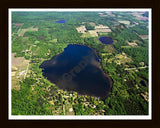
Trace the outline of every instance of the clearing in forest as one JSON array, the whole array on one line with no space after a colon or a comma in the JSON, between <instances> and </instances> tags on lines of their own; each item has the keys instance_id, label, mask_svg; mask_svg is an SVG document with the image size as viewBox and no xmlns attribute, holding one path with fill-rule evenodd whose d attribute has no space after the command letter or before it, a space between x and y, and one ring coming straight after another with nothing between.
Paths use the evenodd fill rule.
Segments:
<instances>
[{"instance_id":1,"label":"clearing in forest","mask_svg":"<svg viewBox=\"0 0 160 128\"><path fill-rule=\"evenodd\" d=\"M90 30L88 31L92 37L94 37L98 36L97 32L94 30Z\"/></svg>"},{"instance_id":2,"label":"clearing in forest","mask_svg":"<svg viewBox=\"0 0 160 128\"><path fill-rule=\"evenodd\" d=\"M138 40L133 40L133 42L129 42L127 39L126 42L127 43L131 46L135 47L139 45L135 42Z\"/></svg>"},{"instance_id":3,"label":"clearing in forest","mask_svg":"<svg viewBox=\"0 0 160 128\"><path fill-rule=\"evenodd\" d=\"M148 39L148 35L139 35L139 37L141 37L143 39Z\"/></svg>"},{"instance_id":4,"label":"clearing in forest","mask_svg":"<svg viewBox=\"0 0 160 128\"><path fill-rule=\"evenodd\" d=\"M126 25L130 25L130 21L125 20L123 21L118 21L118 22Z\"/></svg>"},{"instance_id":5,"label":"clearing in forest","mask_svg":"<svg viewBox=\"0 0 160 128\"><path fill-rule=\"evenodd\" d=\"M105 60L109 63L113 63L111 62L113 61L118 64L124 64L128 62L132 62L132 59L128 57L127 56L124 52L121 54L117 54L115 57L108 59Z\"/></svg>"},{"instance_id":6,"label":"clearing in forest","mask_svg":"<svg viewBox=\"0 0 160 128\"><path fill-rule=\"evenodd\" d=\"M97 26L95 26L95 30L89 30L87 31L84 25L81 26L76 28L79 33L83 33L82 37L89 37L87 38L92 37L98 37L98 32L105 33L103 32L108 32L106 33L111 32L112 32L110 28L108 26L104 26L101 24ZM95 24L96 23L90 22L90 24L94 26Z\"/></svg>"},{"instance_id":7,"label":"clearing in forest","mask_svg":"<svg viewBox=\"0 0 160 128\"><path fill-rule=\"evenodd\" d=\"M148 17L142 16L142 14L146 13L144 12L132 12L131 14L137 18L141 20L148 20Z\"/></svg>"},{"instance_id":8,"label":"clearing in forest","mask_svg":"<svg viewBox=\"0 0 160 128\"><path fill-rule=\"evenodd\" d=\"M98 35L96 31L94 30L89 30L88 32L82 33L84 34L80 37L88 37L86 38L94 37L98 37Z\"/></svg>"},{"instance_id":9,"label":"clearing in forest","mask_svg":"<svg viewBox=\"0 0 160 128\"><path fill-rule=\"evenodd\" d=\"M21 27L24 23L15 23L14 26L17 27Z\"/></svg>"},{"instance_id":10,"label":"clearing in forest","mask_svg":"<svg viewBox=\"0 0 160 128\"><path fill-rule=\"evenodd\" d=\"M15 54L17 53L12 53L11 60L12 64L11 62L12 66L11 64L11 74L12 78L11 83L12 81L12 87L10 88L13 88L17 90L20 90L20 85L18 83L19 80L22 79L25 73L25 71L27 67L27 65L29 62L27 59L26 61L24 57L15 57Z\"/></svg>"},{"instance_id":11,"label":"clearing in forest","mask_svg":"<svg viewBox=\"0 0 160 128\"><path fill-rule=\"evenodd\" d=\"M86 29L84 25L76 28L79 33L85 33Z\"/></svg>"},{"instance_id":12,"label":"clearing in forest","mask_svg":"<svg viewBox=\"0 0 160 128\"><path fill-rule=\"evenodd\" d=\"M107 12L109 11L105 12L108 16L116 17L115 16L112 12Z\"/></svg>"},{"instance_id":13,"label":"clearing in forest","mask_svg":"<svg viewBox=\"0 0 160 128\"><path fill-rule=\"evenodd\" d=\"M97 26L95 26L95 31L98 32L112 32L110 28L108 26L104 26L101 24Z\"/></svg>"},{"instance_id":14,"label":"clearing in forest","mask_svg":"<svg viewBox=\"0 0 160 128\"><path fill-rule=\"evenodd\" d=\"M116 63L119 64L124 64L128 62L132 62L132 59L128 57L127 56L124 52L122 54L118 54L114 57L117 58Z\"/></svg>"},{"instance_id":15,"label":"clearing in forest","mask_svg":"<svg viewBox=\"0 0 160 128\"><path fill-rule=\"evenodd\" d=\"M111 46L113 45L107 45L106 50L108 51L106 52L113 53L115 52L115 49Z\"/></svg>"},{"instance_id":16,"label":"clearing in forest","mask_svg":"<svg viewBox=\"0 0 160 128\"><path fill-rule=\"evenodd\" d=\"M95 26L97 25L93 22L88 23L93 26Z\"/></svg>"},{"instance_id":17,"label":"clearing in forest","mask_svg":"<svg viewBox=\"0 0 160 128\"><path fill-rule=\"evenodd\" d=\"M20 36L24 36L25 32L28 31L38 31L38 28L34 28L32 27L34 26L30 27L26 29L19 29L17 33L19 37Z\"/></svg>"}]
</instances>

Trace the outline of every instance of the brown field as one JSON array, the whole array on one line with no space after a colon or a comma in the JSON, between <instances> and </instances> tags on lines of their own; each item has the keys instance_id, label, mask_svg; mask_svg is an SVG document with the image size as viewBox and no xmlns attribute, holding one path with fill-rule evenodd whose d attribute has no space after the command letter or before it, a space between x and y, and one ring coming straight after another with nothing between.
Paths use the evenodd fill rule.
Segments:
<instances>
[{"instance_id":1,"label":"brown field","mask_svg":"<svg viewBox=\"0 0 160 128\"><path fill-rule=\"evenodd\" d=\"M22 57L14 57L15 55L15 53L12 53L11 60L11 78L12 76L11 84L12 82L11 88L13 88L17 90L21 90L20 89L19 81L22 79L26 69L28 62L28 60L26 60Z\"/></svg>"},{"instance_id":2,"label":"brown field","mask_svg":"<svg viewBox=\"0 0 160 128\"><path fill-rule=\"evenodd\" d=\"M139 37L141 37L143 39L148 39L148 35L139 35Z\"/></svg>"},{"instance_id":3,"label":"brown field","mask_svg":"<svg viewBox=\"0 0 160 128\"><path fill-rule=\"evenodd\" d=\"M87 32L83 33L84 34L80 37L86 37L90 38L91 36L89 32Z\"/></svg>"},{"instance_id":4,"label":"brown field","mask_svg":"<svg viewBox=\"0 0 160 128\"><path fill-rule=\"evenodd\" d=\"M133 47L138 46L138 44L134 42L138 41L136 40L132 40L134 41L130 43L127 39L126 42L131 46L135 46Z\"/></svg>"},{"instance_id":5,"label":"brown field","mask_svg":"<svg viewBox=\"0 0 160 128\"><path fill-rule=\"evenodd\" d=\"M108 26L104 26L101 24L97 26L95 26L95 29L108 29L109 27Z\"/></svg>"},{"instance_id":6,"label":"brown field","mask_svg":"<svg viewBox=\"0 0 160 128\"><path fill-rule=\"evenodd\" d=\"M22 57L14 57L16 53L12 53L12 68L14 68L20 66L20 65L24 60L24 58Z\"/></svg>"},{"instance_id":7,"label":"brown field","mask_svg":"<svg viewBox=\"0 0 160 128\"><path fill-rule=\"evenodd\" d=\"M88 32L82 33L84 34L80 37L89 37L87 38L94 37L98 37L98 33L94 30L89 30Z\"/></svg>"},{"instance_id":8,"label":"brown field","mask_svg":"<svg viewBox=\"0 0 160 128\"><path fill-rule=\"evenodd\" d=\"M82 37L89 37L87 38L92 37L98 37L98 33L96 32L101 32L102 33L107 32L105 33L112 32L111 29L110 30L108 26L104 26L100 24L101 25L95 26L95 30L90 30L86 32L86 29L84 25L81 26L76 28L79 33L83 33ZM90 22L90 24L94 26L95 24L96 23Z\"/></svg>"},{"instance_id":9,"label":"brown field","mask_svg":"<svg viewBox=\"0 0 160 128\"><path fill-rule=\"evenodd\" d=\"M140 12L136 13L138 12L134 12L130 14L132 14L132 15L141 20L148 20L148 17L145 17L140 14L146 13L144 12Z\"/></svg>"},{"instance_id":10,"label":"brown field","mask_svg":"<svg viewBox=\"0 0 160 128\"><path fill-rule=\"evenodd\" d=\"M24 36L25 32L28 31L38 31L38 28L36 28L30 27L26 29L22 29L22 33L18 36Z\"/></svg>"},{"instance_id":11,"label":"brown field","mask_svg":"<svg viewBox=\"0 0 160 128\"><path fill-rule=\"evenodd\" d=\"M98 36L97 32L94 30L90 30L88 31L92 37L94 37Z\"/></svg>"},{"instance_id":12,"label":"brown field","mask_svg":"<svg viewBox=\"0 0 160 128\"><path fill-rule=\"evenodd\" d=\"M93 22L88 23L93 26L97 25Z\"/></svg>"},{"instance_id":13,"label":"brown field","mask_svg":"<svg viewBox=\"0 0 160 128\"><path fill-rule=\"evenodd\" d=\"M114 13L113 15L112 13L113 12L105 12L107 15L115 17Z\"/></svg>"},{"instance_id":14,"label":"brown field","mask_svg":"<svg viewBox=\"0 0 160 128\"><path fill-rule=\"evenodd\" d=\"M96 29L96 32L108 32L106 33L111 32L112 32L111 29Z\"/></svg>"},{"instance_id":15,"label":"brown field","mask_svg":"<svg viewBox=\"0 0 160 128\"><path fill-rule=\"evenodd\" d=\"M87 22L82 22L82 24L85 24Z\"/></svg>"},{"instance_id":16,"label":"brown field","mask_svg":"<svg viewBox=\"0 0 160 128\"><path fill-rule=\"evenodd\" d=\"M100 24L101 25L95 26L95 31L98 32L113 32L111 30L108 26L104 26Z\"/></svg>"},{"instance_id":17,"label":"brown field","mask_svg":"<svg viewBox=\"0 0 160 128\"><path fill-rule=\"evenodd\" d=\"M86 29L84 25L76 28L79 33L85 33Z\"/></svg>"},{"instance_id":18,"label":"brown field","mask_svg":"<svg viewBox=\"0 0 160 128\"><path fill-rule=\"evenodd\" d=\"M25 23L15 23L14 25L15 27L19 27L23 25Z\"/></svg>"},{"instance_id":19,"label":"brown field","mask_svg":"<svg viewBox=\"0 0 160 128\"><path fill-rule=\"evenodd\" d=\"M137 43L127 43L131 46L137 46Z\"/></svg>"}]
</instances>

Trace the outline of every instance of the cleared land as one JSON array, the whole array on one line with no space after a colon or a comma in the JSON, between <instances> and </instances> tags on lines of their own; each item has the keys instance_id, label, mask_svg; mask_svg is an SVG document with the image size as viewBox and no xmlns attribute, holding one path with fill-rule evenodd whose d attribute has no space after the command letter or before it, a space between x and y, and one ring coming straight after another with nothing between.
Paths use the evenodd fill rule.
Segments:
<instances>
[{"instance_id":1,"label":"cleared land","mask_svg":"<svg viewBox=\"0 0 160 128\"><path fill-rule=\"evenodd\" d=\"M104 26L101 24L97 26L94 25L96 24L92 22L89 23L93 26L95 26L95 29L96 30L88 30L88 32L84 25L81 26L76 28L78 32L79 33L83 33L82 37L98 37L98 33L100 32L101 33L105 33L112 32L110 28L108 26Z\"/></svg>"},{"instance_id":2,"label":"cleared land","mask_svg":"<svg viewBox=\"0 0 160 128\"><path fill-rule=\"evenodd\" d=\"M110 45L108 45L107 44L106 49L109 53L114 53L115 52L114 48Z\"/></svg>"},{"instance_id":3,"label":"cleared land","mask_svg":"<svg viewBox=\"0 0 160 128\"><path fill-rule=\"evenodd\" d=\"M24 23L15 23L14 26L17 27L21 27Z\"/></svg>"},{"instance_id":4,"label":"cleared land","mask_svg":"<svg viewBox=\"0 0 160 128\"><path fill-rule=\"evenodd\" d=\"M112 63L112 61L116 62L118 64L126 64L128 62L132 62L132 59L128 57L127 56L124 52L122 54L118 54L114 57L109 59L104 59L107 61L105 62Z\"/></svg>"},{"instance_id":5,"label":"cleared land","mask_svg":"<svg viewBox=\"0 0 160 128\"><path fill-rule=\"evenodd\" d=\"M82 33L84 34L80 37L88 37L89 38L93 36L88 32L84 32L86 33Z\"/></svg>"},{"instance_id":6,"label":"cleared land","mask_svg":"<svg viewBox=\"0 0 160 128\"><path fill-rule=\"evenodd\" d=\"M25 74L25 69L27 68L28 60L26 60L22 57L15 57L15 53L12 53L12 59L11 57L12 61L11 59L12 64L11 67L12 71L11 69L12 82L11 80L12 84L12 88L17 89L15 90L20 90L20 85L18 84L19 80L21 80Z\"/></svg>"},{"instance_id":7,"label":"cleared land","mask_svg":"<svg viewBox=\"0 0 160 128\"><path fill-rule=\"evenodd\" d=\"M93 22L88 23L93 26L95 26L97 25Z\"/></svg>"},{"instance_id":8,"label":"cleared land","mask_svg":"<svg viewBox=\"0 0 160 128\"><path fill-rule=\"evenodd\" d=\"M104 26L100 24L101 25L95 26L95 31L98 32L113 32L111 30L108 26Z\"/></svg>"},{"instance_id":9,"label":"cleared land","mask_svg":"<svg viewBox=\"0 0 160 128\"><path fill-rule=\"evenodd\" d=\"M138 40L133 40L133 42L129 42L127 39L126 41L129 45L135 47L139 45L135 42Z\"/></svg>"},{"instance_id":10,"label":"cleared land","mask_svg":"<svg viewBox=\"0 0 160 128\"><path fill-rule=\"evenodd\" d=\"M115 17L115 15L111 12L105 12L108 16L112 16Z\"/></svg>"},{"instance_id":11,"label":"cleared land","mask_svg":"<svg viewBox=\"0 0 160 128\"><path fill-rule=\"evenodd\" d=\"M88 31L92 37L94 37L98 36L97 32L93 30L90 30Z\"/></svg>"},{"instance_id":12,"label":"cleared land","mask_svg":"<svg viewBox=\"0 0 160 128\"><path fill-rule=\"evenodd\" d=\"M139 37L141 37L143 39L148 39L148 35L139 35Z\"/></svg>"},{"instance_id":13,"label":"cleared land","mask_svg":"<svg viewBox=\"0 0 160 128\"><path fill-rule=\"evenodd\" d=\"M24 36L25 32L28 31L38 31L38 28L37 28L29 27L31 28L23 29L19 29L17 33L19 37L20 36Z\"/></svg>"},{"instance_id":14,"label":"cleared land","mask_svg":"<svg viewBox=\"0 0 160 128\"><path fill-rule=\"evenodd\" d=\"M130 14L132 14L132 15L141 20L148 20L148 17L145 17L140 14L144 14L146 12L140 12L136 13L138 12L134 12Z\"/></svg>"},{"instance_id":15,"label":"cleared land","mask_svg":"<svg viewBox=\"0 0 160 128\"><path fill-rule=\"evenodd\" d=\"M122 21L121 20L117 22L128 25L131 24L129 23L131 22L126 20Z\"/></svg>"},{"instance_id":16,"label":"cleared land","mask_svg":"<svg viewBox=\"0 0 160 128\"><path fill-rule=\"evenodd\" d=\"M128 57L127 56L124 52L121 54L117 54L115 57L117 58L116 62L118 63L116 64L125 64L127 62L132 62L132 59Z\"/></svg>"},{"instance_id":17,"label":"cleared land","mask_svg":"<svg viewBox=\"0 0 160 128\"><path fill-rule=\"evenodd\" d=\"M79 33L85 33L86 29L84 25L76 28Z\"/></svg>"}]
</instances>

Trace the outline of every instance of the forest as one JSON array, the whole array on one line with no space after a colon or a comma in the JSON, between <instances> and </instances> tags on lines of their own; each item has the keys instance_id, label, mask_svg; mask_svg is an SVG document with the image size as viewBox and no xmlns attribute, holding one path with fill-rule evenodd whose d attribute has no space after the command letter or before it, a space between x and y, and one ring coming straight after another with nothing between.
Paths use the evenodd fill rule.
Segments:
<instances>
[{"instance_id":1,"label":"forest","mask_svg":"<svg viewBox=\"0 0 160 128\"><path fill-rule=\"evenodd\" d=\"M12 12L12 53L16 53L15 57L23 57L29 61L29 70L25 79L19 79L18 83L20 86L20 90L12 89L12 115L148 115L148 105L149 75L149 55L148 51L149 47L149 43L148 39L142 39L140 35L148 35L148 22L136 18L128 12L114 12L110 15L105 16L105 12ZM101 66L104 72L110 76L113 82L113 86L108 98L105 100L101 100L92 96L80 95L73 91L68 92L64 90L60 90L56 85L50 82L42 75L42 71L39 67L44 60L48 60L54 56L62 53L68 44L80 44L88 46L94 49L101 61ZM125 20L130 21L130 27L129 25L115 37L113 37L114 43L110 45L103 44L99 41L100 33L94 37L82 37L83 33L76 32L78 26L85 25L87 34L90 30L96 31L95 26L90 24L91 21L98 25L108 26L113 31L115 31L118 25L120 20ZM59 20L66 20L66 23L60 24L55 22ZM134 42L139 46L131 46L132 42ZM111 38L111 34L108 31L107 36ZM148 16L147 12L141 16ZM142 81L148 86L144 86L141 81ZM138 25L134 25L135 21ZM73 111L69 110L73 107ZM83 25L82 22L86 22Z\"/></svg>"}]
</instances>

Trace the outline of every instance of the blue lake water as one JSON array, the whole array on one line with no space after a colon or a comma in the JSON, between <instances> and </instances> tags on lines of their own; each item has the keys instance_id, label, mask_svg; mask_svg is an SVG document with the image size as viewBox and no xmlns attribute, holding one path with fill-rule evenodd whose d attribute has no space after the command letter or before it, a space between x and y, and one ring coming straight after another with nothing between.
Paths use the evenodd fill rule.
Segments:
<instances>
[{"instance_id":1,"label":"blue lake water","mask_svg":"<svg viewBox=\"0 0 160 128\"><path fill-rule=\"evenodd\" d=\"M98 39L102 42L100 43L107 44L112 44L113 42L113 40L109 37L101 37Z\"/></svg>"},{"instance_id":2,"label":"blue lake water","mask_svg":"<svg viewBox=\"0 0 160 128\"><path fill-rule=\"evenodd\" d=\"M92 48L82 45L68 45L61 54L58 55L53 57L49 60L43 62L39 67L43 69L43 76L53 83L54 83L61 89L68 91L75 91L79 94L93 96L98 97L103 100L104 99L106 99L111 89L112 83L111 79L105 74L103 72L100 65L99 60L95 52Z\"/></svg>"},{"instance_id":3,"label":"blue lake water","mask_svg":"<svg viewBox=\"0 0 160 128\"><path fill-rule=\"evenodd\" d=\"M67 21L63 20L60 20L56 21L56 23L65 23Z\"/></svg>"}]
</instances>

